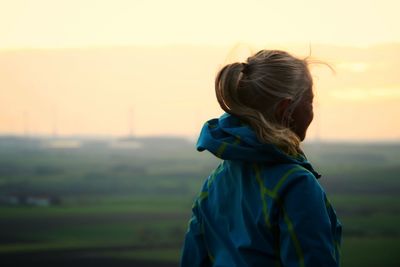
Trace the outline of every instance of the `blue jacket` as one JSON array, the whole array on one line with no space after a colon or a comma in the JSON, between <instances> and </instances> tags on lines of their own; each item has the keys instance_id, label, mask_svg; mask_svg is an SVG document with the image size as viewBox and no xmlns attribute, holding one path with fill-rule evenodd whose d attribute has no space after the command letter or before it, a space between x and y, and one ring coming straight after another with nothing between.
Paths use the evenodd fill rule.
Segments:
<instances>
[{"instance_id":1,"label":"blue jacket","mask_svg":"<svg viewBox=\"0 0 400 267\"><path fill-rule=\"evenodd\" d=\"M341 234L341 226L332 207L317 180L319 176L304 156L290 157L272 145L260 143L252 130L233 116L225 114L218 119L213 119L205 123L196 146L199 151L207 150L223 160L207 179L193 205L192 212L182 251L181 266L187 267L208 266L244 267L249 266L320 267L339 267Z\"/></svg>"}]
</instances>

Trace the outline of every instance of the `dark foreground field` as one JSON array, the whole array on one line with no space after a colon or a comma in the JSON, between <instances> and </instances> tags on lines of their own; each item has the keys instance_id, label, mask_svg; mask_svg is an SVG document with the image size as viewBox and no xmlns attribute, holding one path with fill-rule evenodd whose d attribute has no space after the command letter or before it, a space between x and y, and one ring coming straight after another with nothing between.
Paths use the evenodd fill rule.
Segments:
<instances>
[{"instance_id":1,"label":"dark foreground field","mask_svg":"<svg viewBox=\"0 0 400 267\"><path fill-rule=\"evenodd\" d=\"M173 267L177 266L177 262L172 262L157 260L146 260L124 259L112 258L96 256L92 256L92 254L98 254L99 250L95 248L91 249L79 250L62 250L50 252L21 253L7 254L1 257L2 266L32 266L51 267L58 266L62 267L73 266L93 266L104 267L108 266L123 267L133 266L150 267Z\"/></svg>"},{"instance_id":2,"label":"dark foreground field","mask_svg":"<svg viewBox=\"0 0 400 267\"><path fill-rule=\"evenodd\" d=\"M195 152L192 143L178 139L161 139L111 140L75 140L71 147L71 140L47 139L23 139L11 137L0 140L0 266L177 266L182 242L190 212L191 203L203 181L218 162L208 154ZM306 145L305 150L317 169L324 175L321 181L344 226L344 233L342 251L343 266L348 267L400 267L400 174L400 144L330 144L319 143Z\"/></svg>"},{"instance_id":3,"label":"dark foreground field","mask_svg":"<svg viewBox=\"0 0 400 267\"><path fill-rule=\"evenodd\" d=\"M176 266L179 258L179 251L186 226L190 205L182 205L183 199L179 198L165 199L156 196L150 197L133 198L103 197L97 201L93 198L87 199L80 199L79 204L72 201L59 206L39 207L1 207L0 226L1 231L0 252L2 263L14 266L64 266Z\"/></svg>"}]
</instances>

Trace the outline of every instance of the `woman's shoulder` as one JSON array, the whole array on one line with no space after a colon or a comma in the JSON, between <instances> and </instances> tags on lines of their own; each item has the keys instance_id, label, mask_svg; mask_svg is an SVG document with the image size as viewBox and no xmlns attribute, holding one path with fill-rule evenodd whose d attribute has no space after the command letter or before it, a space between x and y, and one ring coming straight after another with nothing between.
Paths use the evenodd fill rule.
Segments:
<instances>
[{"instance_id":1,"label":"woman's shoulder","mask_svg":"<svg viewBox=\"0 0 400 267\"><path fill-rule=\"evenodd\" d=\"M253 164L254 174L259 184L263 186L265 191L270 193L271 197L277 198L282 196L290 191L295 187L301 187L305 190L311 189L316 190L322 190L317 180L317 178L311 171L304 167L299 164L291 163L286 164L267 165L259 164Z\"/></svg>"}]
</instances>

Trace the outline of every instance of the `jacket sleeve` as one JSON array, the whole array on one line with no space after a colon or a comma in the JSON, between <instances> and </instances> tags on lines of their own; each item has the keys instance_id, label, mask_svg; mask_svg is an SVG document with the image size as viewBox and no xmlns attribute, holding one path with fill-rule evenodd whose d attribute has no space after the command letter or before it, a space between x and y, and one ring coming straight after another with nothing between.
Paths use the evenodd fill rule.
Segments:
<instances>
[{"instance_id":1,"label":"jacket sleeve","mask_svg":"<svg viewBox=\"0 0 400 267\"><path fill-rule=\"evenodd\" d=\"M334 237L332 231L331 223L325 201L325 193L315 178L311 173L302 172L299 174L294 174L288 181L282 192L281 199L281 211L279 219L280 239L280 250L281 260L284 267L335 267L339 266L339 259L336 258Z\"/></svg>"},{"instance_id":2,"label":"jacket sleeve","mask_svg":"<svg viewBox=\"0 0 400 267\"><path fill-rule=\"evenodd\" d=\"M200 267L211 266L208 255L206 245L205 247L203 232L200 219L197 213L198 209L196 202L193 209L192 217L189 222L187 233L186 233L182 251L181 256L180 267Z\"/></svg>"}]
</instances>

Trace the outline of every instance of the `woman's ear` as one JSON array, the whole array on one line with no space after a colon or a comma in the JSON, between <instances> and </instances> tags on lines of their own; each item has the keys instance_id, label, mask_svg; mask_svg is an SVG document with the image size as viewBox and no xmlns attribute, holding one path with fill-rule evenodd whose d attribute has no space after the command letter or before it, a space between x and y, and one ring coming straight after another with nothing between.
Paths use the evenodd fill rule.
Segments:
<instances>
[{"instance_id":1,"label":"woman's ear","mask_svg":"<svg viewBox=\"0 0 400 267\"><path fill-rule=\"evenodd\" d=\"M291 105L293 101L291 99L287 98L282 100L278 103L275 113L275 114L277 121L278 122L287 123L289 118L286 118L288 109L290 105Z\"/></svg>"}]
</instances>

